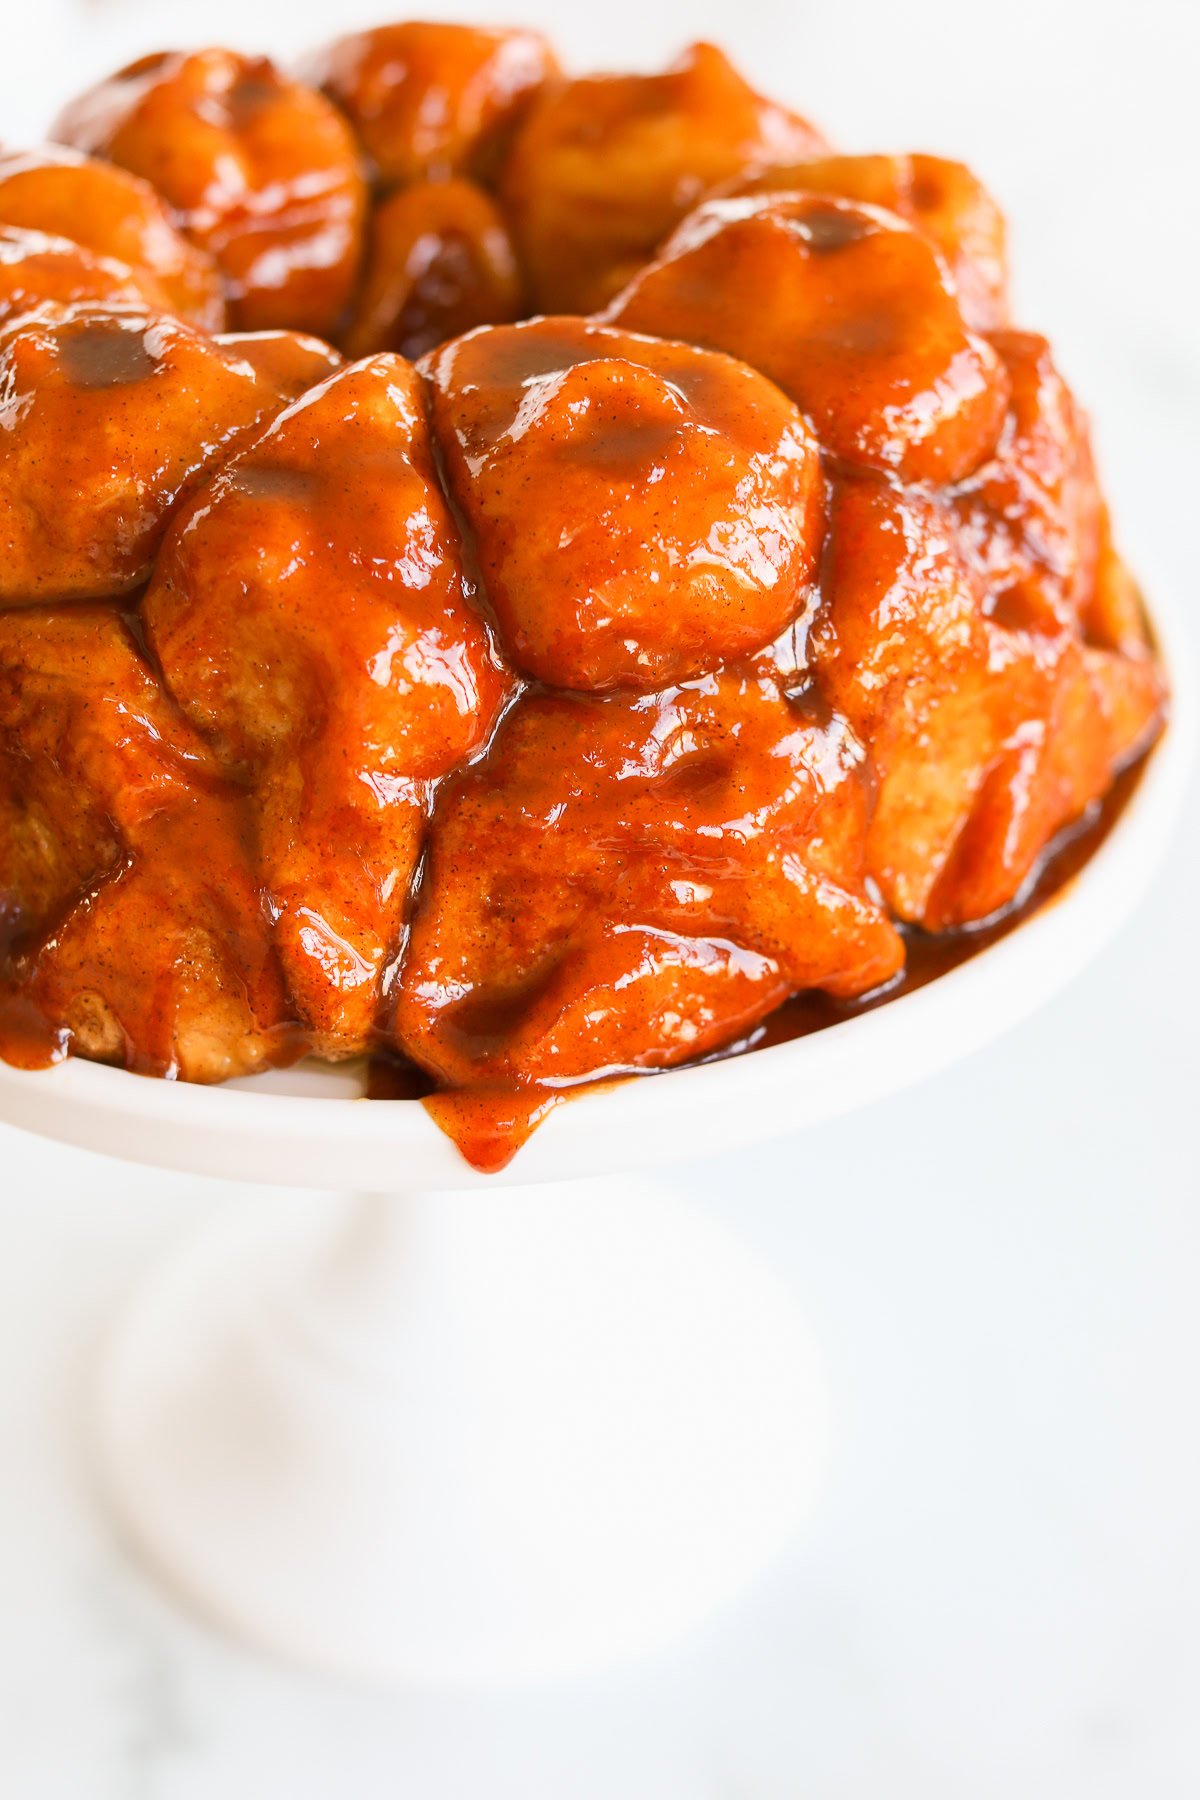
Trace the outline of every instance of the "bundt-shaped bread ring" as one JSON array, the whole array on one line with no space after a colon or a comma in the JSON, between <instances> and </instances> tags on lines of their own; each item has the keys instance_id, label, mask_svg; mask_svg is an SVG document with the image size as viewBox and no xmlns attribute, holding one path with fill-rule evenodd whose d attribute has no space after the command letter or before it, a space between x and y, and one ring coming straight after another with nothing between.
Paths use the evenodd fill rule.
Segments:
<instances>
[{"instance_id":1,"label":"bundt-shaped bread ring","mask_svg":"<svg viewBox=\"0 0 1200 1800\"><path fill-rule=\"evenodd\" d=\"M148 56L66 107L55 147L0 155L0 1052L31 1065L72 1051L144 1071L213 1082L307 1052L332 1059L384 1051L429 1085L499 1098L499 1107L615 1072L655 1069L751 1043L773 1009L809 988L847 1005L902 980L913 937L1015 917L1063 835L1090 817L1158 731L1167 697L1135 582L1116 552L1083 414L1042 339L1009 324L1003 217L969 170L936 156L836 154L801 116L758 95L713 46L696 45L664 74L567 78L537 33L402 22L338 40L294 73L220 48Z\"/></svg>"}]
</instances>

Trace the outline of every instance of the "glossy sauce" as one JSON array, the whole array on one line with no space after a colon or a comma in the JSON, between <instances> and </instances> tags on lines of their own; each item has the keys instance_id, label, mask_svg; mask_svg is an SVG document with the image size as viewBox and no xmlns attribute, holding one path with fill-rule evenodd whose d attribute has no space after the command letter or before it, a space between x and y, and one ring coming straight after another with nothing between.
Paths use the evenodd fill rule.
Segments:
<instances>
[{"instance_id":1,"label":"glossy sauce","mask_svg":"<svg viewBox=\"0 0 1200 1800\"><path fill-rule=\"evenodd\" d=\"M850 1003L813 991L795 996L768 1018L750 1040L731 1051L731 1055L796 1040L886 1004L923 987L983 952L1065 894L1114 829L1135 793L1151 753L1147 752L1119 774L1106 795L1052 845L1026 894L994 918L981 924L936 934L911 927L902 928L907 952L905 967L896 982Z\"/></svg>"},{"instance_id":2,"label":"glossy sauce","mask_svg":"<svg viewBox=\"0 0 1200 1800\"><path fill-rule=\"evenodd\" d=\"M1121 819L1140 782L1151 752L1146 753L1119 774L1105 797L1062 834L1023 897L997 917L978 926L934 935L914 928L904 929L908 960L897 980L854 1001L841 1001L814 989L797 995L775 1010L751 1036L701 1061L717 1061L790 1042L844 1022L911 993L974 958L1066 892ZM549 1113L572 1096L614 1084L613 1078L554 1089L533 1084L438 1091L431 1077L407 1060L387 1051L370 1062L366 1095L374 1101L419 1100L471 1166L486 1174L505 1168ZM623 1079L640 1078L644 1072L633 1072Z\"/></svg>"},{"instance_id":3,"label":"glossy sauce","mask_svg":"<svg viewBox=\"0 0 1200 1800\"><path fill-rule=\"evenodd\" d=\"M69 1035L65 1028L53 1026L30 996L18 985L0 981L0 1060L16 1068L27 1071L46 1069L65 1059L69 1048Z\"/></svg>"},{"instance_id":4,"label":"glossy sauce","mask_svg":"<svg viewBox=\"0 0 1200 1800\"><path fill-rule=\"evenodd\" d=\"M1042 338L1009 329L1001 216L969 171L935 158L837 157L802 117L753 92L715 47L697 44L664 74L563 80L543 39L439 24L386 27L331 44L300 79L221 48L144 59L68 107L58 133L106 161L53 151L28 168L0 157L0 762L0 1057L29 1068L75 1053L165 1078L220 1082L300 1057L369 1057L368 1097L421 1102L476 1169L501 1169L551 1109L580 1088L766 1048L849 1019L953 970L1062 893L1122 814L1167 698L1133 581L1113 549L1084 419ZM418 368L378 347L431 351Z\"/></svg>"},{"instance_id":5,"label":"glossy sauce","mask_svg":"<svg viewBox=\"0 0 1200 1800\"><path fill-rule=\"evenodd\" d=\"M722 1060L809 1036L912 993L978 955L1067 891L1119 822L1136 791L1148 761L1149 752L1120 773L1107 794L1053 846L1026 895L999 916L976 927L937 934L906 928L906 967L894 982L854 1001L844 1001L814 990L796 995L777 1009L749 1037L701 1061ZM613 1078L556 1088L529 1084L489 1084L473 1089L439 1090L432 1076L392 1050L384 1050L369 1061L366 1092L370 1101L420 1101L472 1167L489 1174L505 1167L548 1114L572 1095L612 1084ZM69 1032L51 1025L28 994L9 982L0 984L0 1059L22 1070L46 1069L69 1054ZM305 1054L303 1036L296 1028L282 1027L267 1059L271 1066L286 1067ZM158 1076L163 1070L155 1060L135 1059L131 1072Z\"/></svg>"}]
</instances>

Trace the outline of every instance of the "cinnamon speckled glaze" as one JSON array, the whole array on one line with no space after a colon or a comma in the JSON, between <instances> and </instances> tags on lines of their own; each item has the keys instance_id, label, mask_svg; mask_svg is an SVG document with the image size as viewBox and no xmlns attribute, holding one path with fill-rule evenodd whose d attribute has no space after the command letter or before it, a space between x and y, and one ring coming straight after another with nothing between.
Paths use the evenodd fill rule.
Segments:
<instances>
[{"instance_id":1,"label":"cinnamon speckled glaze","mask_svg":"<svg viewBox=\"0 0 1200 1800\"><path fill-rule=\"evenodd\" d=\"M827 1008L867 1005L983 942L1051 884L1064 841L1083 842L1159 732L1167 697L1137 588L1115 549L1082 413L1043 340L1009 320L1002 216L966 168L931 155L841 154L801 115L752 91L717 48L697 44L664 74L568 77L537 33L402 23L339 40L294 71L227 49L151 54L66 106L44 147L0 154L0 1055L28 1068L74 1053L160 1076L211 1083L295 1059L374 1057L377 1095L420 1095L479 1165L501 1164L557 1097L582 1084L730 1052Z\"/></svg>"}]
</instances>

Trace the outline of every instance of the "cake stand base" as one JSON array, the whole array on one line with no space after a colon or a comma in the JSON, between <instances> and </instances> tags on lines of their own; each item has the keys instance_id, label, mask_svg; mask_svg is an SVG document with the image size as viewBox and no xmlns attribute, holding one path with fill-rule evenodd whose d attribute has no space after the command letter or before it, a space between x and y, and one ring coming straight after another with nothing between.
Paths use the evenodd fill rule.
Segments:
<instances>
[{"instance_id":1,"label":"cake stand base","mask_svg":"<svg viewBox=\"0 0 1200 1800\"><path fill-rule=\"evenodd\" d=\"M576 1183L337 1201L320 1215L272 1206L212 1233L150 1280L105 1364L100 1421L104 1471L117 1511L136 1543L168 1581L211 1617L256 1644L333 1671L386 1680L511 1681L577 1672L660 1647L735 1594L787 1539L819 1472L824 1421L820 1384L791 1300L767 1268L710 1216L647 1183Z\"/></svg>"}]
</instances>

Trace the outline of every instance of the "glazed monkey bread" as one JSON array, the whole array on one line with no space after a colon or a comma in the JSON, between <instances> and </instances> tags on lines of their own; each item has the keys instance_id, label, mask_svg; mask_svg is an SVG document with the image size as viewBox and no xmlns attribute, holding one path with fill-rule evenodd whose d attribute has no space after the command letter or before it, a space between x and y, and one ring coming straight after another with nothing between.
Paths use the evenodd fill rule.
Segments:
<instances>
[{"instance_id":1,"label":"glazed monkey bread","mask_svg":"<svg viewBox=\"0 0 1200 1800\"><path fill-rule=\"evenodd\" d=\"M66 106L49 146L0 156L0 1052L29 1067L73 1052L152 1074L213 1082L302 1056L387 1058L396 1079L528 1112L570 1085L752 1046L775 1008L815 991L846 1007L899 982L920 944L1002 919L1026 902L1064 835L1081 828L1157 735L1166 697L1135 585L1115 552L1082 414L1044 342L1008 320L1002 216L966 168L931 155L840 154L803 117L755 93L715 47L696 45L664 74L568 78L537 33L402 23L340 40L293 72L226 49L150 55Z\"/></svg>"}]
</instances>

